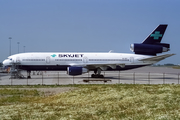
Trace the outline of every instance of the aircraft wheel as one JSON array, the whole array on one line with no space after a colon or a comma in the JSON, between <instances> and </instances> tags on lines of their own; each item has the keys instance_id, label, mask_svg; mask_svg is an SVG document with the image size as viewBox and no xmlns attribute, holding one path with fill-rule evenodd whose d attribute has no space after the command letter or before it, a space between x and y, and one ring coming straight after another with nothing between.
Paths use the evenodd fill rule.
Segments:
<instances>
[{"instance_id":1,"label":"aircraft wheel","mask_svg":"<svg viewBox=\"0 0 180 120\"><path fill-rule=\"evenodd\" d=\"M104 75L99 75L99 78L104 78Z\"/></svg>"},{"instance_id":2,"label":"aircraft wheel","mask_svg":"<svg viewBox=\"0 0 180 120\"><path fill-rule=\"evenodd\" d=\"M31 76L26 77L30 79L31 79Z\"/></svg>"},{"instance_id":3,"label":"aircraft wheel","mask_svg":"<svg viewBox=\"0 0 180 120\"><path fill-rule=\"evenodd\" d=\"M95 76L95 74L93 74L92 73L91 78L94 78Z\"/></svg>"}]
</instances>

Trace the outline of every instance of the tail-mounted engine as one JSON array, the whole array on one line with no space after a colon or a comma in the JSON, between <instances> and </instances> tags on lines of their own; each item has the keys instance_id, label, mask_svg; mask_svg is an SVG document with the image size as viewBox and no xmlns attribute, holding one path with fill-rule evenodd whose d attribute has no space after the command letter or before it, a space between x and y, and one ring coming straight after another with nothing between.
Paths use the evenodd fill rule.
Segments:
<instances>
[{"instance_id":1,"label":"tail-mounted engine","mask_svg":"<svg viewBox=\"0 0 180 120\"><path fill-rule=\"evenodd\" d=\"M166 52L170 50L169 47L170 49L170 45L168 44L163 43L151 44L140 44L134 43L136 44L131 44L130 48L131 50L132 51L136 53L134 54L139 54L152 55L156 55L158 53Z\"/></svg>"}]
</instances>

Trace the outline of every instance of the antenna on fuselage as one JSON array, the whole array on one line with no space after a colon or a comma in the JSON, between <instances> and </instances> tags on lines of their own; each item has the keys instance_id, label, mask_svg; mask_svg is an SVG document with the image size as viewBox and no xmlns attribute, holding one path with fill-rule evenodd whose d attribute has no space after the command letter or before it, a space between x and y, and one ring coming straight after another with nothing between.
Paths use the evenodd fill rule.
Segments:
<instances>
[{"instance_id":1,"label":"antenna on fuselage","mask_svg":"<svg viewBox=\"0 0 180 120\"><path fill-rule=\"evenodd\" d=\"M111 50L107 53L113 53L115 51Z\"/></svg>"}]
</instances>

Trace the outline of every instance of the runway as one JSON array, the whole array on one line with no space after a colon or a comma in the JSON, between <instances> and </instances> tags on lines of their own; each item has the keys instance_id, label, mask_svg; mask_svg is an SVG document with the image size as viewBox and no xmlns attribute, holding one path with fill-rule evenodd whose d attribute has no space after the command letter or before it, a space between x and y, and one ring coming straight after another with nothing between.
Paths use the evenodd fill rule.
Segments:
<instances>
[{"instance_id":1,"label":"runway","mask_svg":"<svg viewBox=\"0 0 180 120\"><path fill-rule=\"evenodd\" d=\"M47 71L40 72L38 76L36 71L35 73L31 72L31 79L26 79L28 78L22 79L10 79L10 74L0 73L0 85L60 85L79 84L179 84L180 82L180 69L174 69L166 67L151 67L147 66L149 67L144 67L136 69L125 71L102 71L102 74L106 77L104 78L90 78L91 74L93 74L93 72L91 72L77 76L70 76L66 74L66 71L60 71L62 72L56 71L52 71L46 72ZM21 73L26 77L27 73L25 71Z\"/></svg>"}]
</instances>

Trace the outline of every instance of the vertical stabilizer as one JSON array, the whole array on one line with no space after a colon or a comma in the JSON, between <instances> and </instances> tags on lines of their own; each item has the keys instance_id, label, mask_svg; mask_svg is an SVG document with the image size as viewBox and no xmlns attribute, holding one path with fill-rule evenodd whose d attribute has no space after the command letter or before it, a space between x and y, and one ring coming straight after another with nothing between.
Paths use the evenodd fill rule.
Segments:
<instances>
[{"instance_id":1,"label":"vertical stabilizer","mask_svg":"<svg viewBox=\"0 0 180 120\"><path fill-rule=\"evenodd\" d=\"M160 24L146 39L141 43L144 44L153 44L160 43L162 39L166 29L168 25L166 24Z\"/></svg>"}]
</instances>

